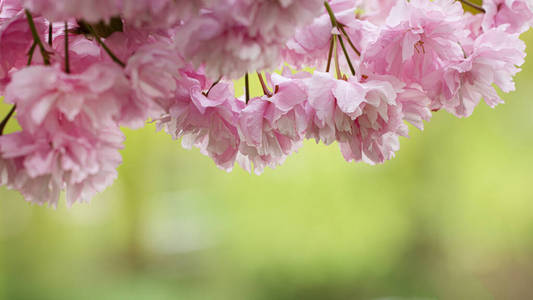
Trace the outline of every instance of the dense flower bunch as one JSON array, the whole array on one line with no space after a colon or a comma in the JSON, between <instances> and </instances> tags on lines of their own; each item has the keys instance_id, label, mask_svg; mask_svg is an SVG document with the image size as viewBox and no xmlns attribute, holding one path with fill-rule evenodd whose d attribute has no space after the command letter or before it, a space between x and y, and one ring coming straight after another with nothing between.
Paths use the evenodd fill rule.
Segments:
<instances>
[{"instance_id":1,"label":"dense flower bunch","mask_svg":"<svg viewBox=\"0 0 533 300\"><path fill-rule=\"evenodd\" d=\"M0 94L13 108L0 125L0 184L20 191L28 201L55 206L62 191L66 191L67 204L85 201L111 184L116 177L124 137L120 126L138 128L151 121L187 147L197 147L221 168L230 172L236 163L250 172L261 173L265 167L275 168L299 148L306 138L329 145L336 142L346 160L378 164L391 159L399 148L399 137L408 135L407 121L422 130L433 111L444 110L460 117L468 117L482 98L490 107L502 103L495 88L507 93L515 89L513 79L525 57L525 45L518 37L532 25L533 11L529 0L484 0L481 6L462 0L172 0L0 0ZM245 95L236 98L232 80L244 77L246 84ZM3 135L6 123L15 115L22 131ZM262 86L264 96L250 98L249 82Z\"/></svg>"}]
</instances>

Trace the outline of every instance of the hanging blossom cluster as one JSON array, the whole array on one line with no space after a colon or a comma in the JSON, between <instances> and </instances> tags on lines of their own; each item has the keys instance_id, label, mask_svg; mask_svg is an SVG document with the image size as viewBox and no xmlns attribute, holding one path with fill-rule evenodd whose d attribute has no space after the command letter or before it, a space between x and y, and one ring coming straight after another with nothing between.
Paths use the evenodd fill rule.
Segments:
<instances>
[{"instance_id":1,"label":"hanging blossom cluster","mask_svg":"<svg viewBox=\"0 0 533 300\"><path fill-rule=\"evenodd\" d=\"M378 164L392 158L399 149L399 137L408 135L407 121L422 130L434 111L444 110L458 117L469 117L482 98L491 107L502 102L495 88L507 93L515 89L513 78L525 60L525 45L518 37L532 25L533 11L529 0L484 0L482 6L460 0L175 0L0 0L0 94L13 108L0 124L0 185L20 191L29 202L56 206L62 191L66 192L67 204L86 201L109 186L116 179L124 137L119 127L139 128L152 121L187 148L196 147L227 172L237 164L250 172L261 173L266 167L275 168L310 138L328 145L337 143L345 160ZM236 97L232 81L244 77L246 85L244 96ZM18 132L3 134L6 123L15 116L21 128ZM262 86L264 96L252 98L249 91L250 83Z\"/></svg>"}]
</instances>

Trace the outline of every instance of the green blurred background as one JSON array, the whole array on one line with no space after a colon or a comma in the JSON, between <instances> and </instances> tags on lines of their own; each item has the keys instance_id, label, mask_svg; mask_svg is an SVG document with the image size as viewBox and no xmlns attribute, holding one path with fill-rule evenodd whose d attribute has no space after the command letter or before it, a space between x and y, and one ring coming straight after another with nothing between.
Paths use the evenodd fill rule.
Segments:
<instances>
[{"instance_id":1,"label":"green blurred background","mask_svg":"<svg viewBox=\"0 0 533 300\"><path fill-rule=\"evenodd\" d=\"M381 166L345 163L336 145L328 147L309 142L283 165L260 176L250 175L239 169L229 174L216 168L211 160L195 150L187 151L164 133L156 133L153 125L138 131L128 131L119 178L114 185L87 205L76 205L68 210L62 202L57 210L27 204L18 193L0 187L0 299L41 299L45 300L98 299L456 299L533 299L533 116L533 60L528 59L517 79L517 91L504 97L506 103L493 110L482 104L470 119L458 119L444 112L436 113L423 133L411 128L411 138L402 140L402 146L395 159ZM532 32L523 36L533 48ZM1 116L10 108L1 103Z\"/></svg>"}]
</instances>

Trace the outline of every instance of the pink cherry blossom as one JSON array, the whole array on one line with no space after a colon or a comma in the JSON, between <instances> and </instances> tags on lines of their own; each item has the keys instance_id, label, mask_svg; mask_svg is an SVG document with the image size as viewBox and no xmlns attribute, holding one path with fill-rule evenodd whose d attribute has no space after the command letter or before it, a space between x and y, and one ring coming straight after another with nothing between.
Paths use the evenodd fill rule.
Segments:
<instances>
[{"instance_id":1,"label":"pink cherry blossom","mask_svg":"<svg viewBox=\"0 0 533 300\"><path fill-rule=\"evenodd\" d=\"M7 186L19 190L28 201L40 204L48 203L55 206L61 190L67 189L67 203L72 204L79 201L89 200L96 192L100 192L116 178L116 168L121 162L119 152L123 138L118 126L119 118L123 108L114 100L122 94L112 90L117 88L114 67L95 65L82 74L72 75L64 73L56 67L36 66L24 69L14 73L6 91L6 101L17 105L17 117L22 131L0 137L0 154L8 168Z\"/></svg>"},{"instance_id":2,"label":"pink cherry blossom","mask_svg":"<svg viewBox=\"0 0 533 300\"><path fill-rule=\"evenodd\" d=\"M282 51L283 59L288 63L297 67L308 66L312 66L322 69L326 66L331 40L334 34L340 34L339 30L333 28L330 17L325 8L324 8L321 15L315 18L312 24L298 29L294 35L286 44ZM360 50L365 48L378 32L378 28L369 22L356 19L355 16L358 1L352 0L334 0L329 2L337 20L344 28L354 46ZM350 47L346 47L352 61L358 61L359 55ZM336 50L339 56L343 55L340 45ZM349 68L343 59L341 62L343 68ZM346 37L342 36L346 41L346 45L348 45Z\"/></svg>"},{"instance_id":3,"label":"pink cherry blossom","mask_svg":"<svg viewBox=\"0 0 533 300\"><path fill-rule=\"evenodd\" d=\"M374 73L384 75L394 75L406 83L415 82L420 83L426 75L440 69L449 62L459 60L464 56L463 51L459 42L465 38L468 32L463 27L462 19L463 11L460 3L453 0L437 0L433 1L421 0L414 0L410 1L400 0L392 10L376 41L369 46L364 52L363 65L363 74L370 75Z\"/></svg>"},{"instance_id":4,"label":"pink cherry blossom","mask_svg":"<svg viewBox=\"0 0 533 300\"><path fill-rule=\"evenodd\" d=\"M304 85L298 81L272 73L271 80L274 89L273 96L265 96L252 99L242 111L240 115L239 126L242 141L239 152L252 163L242 166L250 172L252 164L256 174L261 174L265 167L274 168L284 162L286 158L300 147L304 138L308 121L305 103L307 96Z\"/></svg>"},{"instance_id":5,"label":"pink cherry blossom","mask_svg":"<svg viewBox=\"0 0 533 300\"><path fill-rule=\"evenodd\" d=\"M110 61L105 53L98 44L91 40L88 40L84 35L68 33L69 45L70 69L72 73L82 73L95 64L101 63L103 61ZM65 35L64 24L53 23L53 37L51 50L53 54L50 59L53 64L61 65L61 69L65 69ZM74 22L68 22L69 29L73 29L78 25ZM36 50L36 55L40 54L37 48Z\"/></svg>"},{"instance_id":6,"label":"pink cherry blossom","mask_svg":"<svg viewBox=\"0 0 533 300\"><path fill-rule=\"evenodd\" d=\"M130 25L140 28L144 28L165 29L179 24L181 20L186 20L196 15L200 9L206 9L220 0L195 0L193 1L187 0L122 0L121 10L120 13Z\"/></svg>"},{"instance_id":7,"label":"pink cherry blossom","mask_svg":"<svg viewBox=\"0 0 533 300\"><path fill-rule=\"evenodd\" d=\"M10 72L21 68L27 65L28 59L28 53L33 43L33 38L26 19L24 12L19 10L18 12L11 10L12 6L6 5L2 7L2 15L7 18L0 18L0 81L8 82ZM41 18L36 18L35 22L38 32L43 36L46 29L45 20ZM38 62L40 55L36 50L33 58L34 62ZM4 85L0 83L0 86Z\"/></svg>"},{"instance_id":8,"label":"pink cherry blossom","mask_svg":"<svg viewBox=\"0 0 533 300\"><path fill-rule=\"evenodd\" d=\"M121 0L21 0L25 7L29 9L32 13L41 15L53 21L64 21L73 18L87 20L85 21L97 23L102 20L106 21L112 17L120 14Z\"/></svg>"},{"instance_id":9,"label":"pink cherry blossom","mask_svg":"<svg viewBox=\"0 0 533 300\"><path fill-rule=\"evenodd\" d=\"M486 12L483 19L483 29L486 30L503 25L508 25L507 30L506 31L510 33L521 33L527 30L531 27L533 18L533 4L528 0L483 0L483 7Z\"/></svg>"},{"instance_id":10,"label":"pink cherry blossom","mask_svg":"<svg viewBox=\"0 0 533 300\"><path fill-rule=\"evenodd\" d=\"M258 1L248 0L236 0L219 4L184 23L178 30L176 38L178 48L185 58L190 60L198 66L204 64L206 65L208 74L213 79L223 76L232 79L240 77L247 72L251 72L278 67L281 62L279 53L284 44L292 35L297 27L311 22L320 11L322 1L316 0L292 0L280 1L262 0Z\"/></svg>"},{"instance_id":11,"label":"pink cherry blossom","mask_svg":"<svg viewBox=\"0 0 533 300\"><path fill-rule=\"evenodd\" d=\"M475 39L483 32L482 23L484 18L484 14L472 14L468 12L465 12L464 19L465 26L469 33L467 40L463 40L462 44L464 48L464 43L472 43L474 39Z\"/></svg>"},{"instance_id":12,"label":"pink cherry blossom","mask_svg":"<svg viewBox=\"0 0 533 300\"><path fill-rule=\"evenodd\" d=\"M407 136L407 127L403 121L403 115L401 106L397 101L397 95L395 90L391 83L386 81L371 80L366 82L362 83L365 93L365 103L362 107L362 114L355 121L351 123L351 129L352 133L342 138L339 142L344 158L348 161L364 161L371 164L378 163L382 163L386 160L391 160L399 149L399 136Z\"/></svg>"},{"instance_id":13,"label":"pink cherry blossom","mask_svg":"<svg viewBox=\"0 0 533 300\"><path fill-rule=\"evenodd\" d=\"M524 63L525 53L525 43L518 38L518 34L510 35L505 32L506 26L501 27L489 30L481 35L475 40L472 53L460 62L450 65L446 73L444 88L436 99L436 103L432 103L435 109L442 107L459 117L467 117L471 115L475 107L482 98L491 108L502 102L493 85L497 86L505 93L515 90L513 76L521 70L517 67Z\"/></svg>"},{"instance_id":14,"label":"pink cherry blossom","mask_svg":"<svg viewBox=\"0 0 533 300\"><path fill-rule=\"evenodd\" d=\"M407 136L407 128L403 121L403 114L401 105L397 101L397 90L389 81L373 80L359 82L352 78L348 81L334 79L329 73L316 73L310 78L305 80L309 97L309 105L311 109L312 121L307 130L308 137L313 138L317 141L321 141L328 145L335 141L339 142L343 155L347 161L365 161L371 163L381 163L392 158L399 147L398 136Z\"/></svg>"},{"instance_id":15,"label":"pink cherry blossom","mask_svg":"<svg viewBox=\"0 0 533 300\"><path fill-rule=\"evenodd\" d=\"M52 132L44 130L32 134L26 131L14 133L0 137L0 172L2 172L2 183L9 188L18 190L23 194L27 201L42 205L47 204L55 207L58 203L60 192L66 188L67 205L71 205L77 202L90 200L96 193L101 192L114 181L117 176L116 169L121 162L121 158L118 150L122 147L123 135L117 128L101 128L95 132L83 126L85 121L81 116L72 122L66 119L56 118L56 131Z\"/></svg>"},{"instance_id":16,"label":"pink cherry blossom","mask_svg":"<svg viewBox=\"0 0 533 300\"><path fill-rule=\"evenodd\" d=\"M163 128L176 139L181 138L183 147L189 149L193 147L199 148L202 153L211 157L220 168L229 171L233 168L238 151L240 142L237 126L238 116L244 105L233 96L233 85L226 82L220 82L213 86L211 82L205 75L202 69L196 69L189 65L180 69L180 77L173 102L169 104L168 114L159 119L159 126Z\"/></svg>"},{"instance_id":17,"label":"pink cherry blossom","mask_svg":"<svg viewBox=\"0 0 533 300\"><path fill-rule=\"evenodd\" d=\"M315 72L311 78L304 79L308 96L308 104L311 120L306 132L307 138L311 138L315 139L317 143L321 141L328 146L337 140L339 133L346 131L350 131L350 122L361 114L360 106L364 101L364 94L360 86L352 86L346 82L341 80L337 80L327 73ZM341 102L337 102L334 92L339 85L338 91L345 94L350 93L350 96L340 98ZM349 99L345 102L341 101Z\"/></svg>"},{"instance_id":18,"label":"pink cherry blossom","mask_svg":"<svg viewBox=\"0 0 533 300\"><path fill-rule=\"evenodd\" d=\"M151 44L160 44L160 45L168 48L168 45L173 43L172 36L172 30L167 31L159 30L155 31L152 29L140 28L133 26L128 23L124 23L122 31L113 33L112 35L104 39L105 44L109 47L116 56L124 62L127 62L128 59L136 53L139 48ZM112 61L106 53L102 51L102 59L109 61Z\"/></svg>"},{"instance_id":19,"label":"pink cherry blossom","mask_svg":"<svg viewBox=\"0 0 533 300\"><path fill-rule=\"evenodd\" d=\"M362 0L362 2L359 6L360 11L362 11L361 16L363 19L372 22L373 24L380 25L384 24L392 9L398 1L396 0Z\"/></svg>"},{"instance_id":20,"label":"pink cherry blossom","mask_svg":"<svg viewBox=\"0 0 533 300\"><path fill-rule=\"evenodd\" d=\"M155 29L163 29L177 25L181 21L189 18L218 0L196 0L192 1L188 0L21 0L26 8L27 8L33 13L41 15L53 21L62 21L72 19L82 19L88 22L95 23L102 21L107 21L111 18L117 16L121 16L132 25L139 27L147 27Z\"/></svg>"},{"instance_id":21,"label":"pink cherry blossom","mask_svg":"<svg viewBox=\"0 0 533 300\"><path fill-rule=\"evenodd\" d=\"M146 100L161 107L159 112L155 111L151 115L156 118L169 111L170 107L175 101L175 97L178 92L180 76L181 78L180 70L184 65L183 59L176 53L176 51L167 44L160 43L146 45L138 49L136 53L128 60L126 68L126 73L130 79L131 85L136 94L137 98Z\"/></svg>"},{"instance_id":22,"label":"pink cherry blossom","mask_svg":"<svg viewBox=\"0 0 533 300\"><path fill-rule=\"evenodd\" d=\"M102 63L93 65L84 72L79 74L66 74L56 67L36 66L23 69L13 74L12 79L6 90L6 101L17 105L19 122L27 130L33 133L42 127L47 115L54 109L58 109L67 119L74 120L78 114L84 114L91 120L95 128L103 124L113 123L133 127L142 126L149 115L153 105L149 101L135 97L130 87L129 82L121 68L115 65Z\"/></svg>"},{"instance_id":23,"label":"pink cherry blossom","mask_svg":"<svg viewBox=\"0 0 533 300\"><path fill-rule=\"evenodd\" d=\"M3 0L1 1L0 2L0 19L4 20L5 19L9 19L13 17L20 12L23 8L22 4L20 0Z\"/></svg>"},{"instance_id":24,"label":"pink cherry blossom","mask_svg":"<svg viewBox=\"0 0 533 300\"><path fill-rule=\"evenodd\" d=\"M85 201L108 186L116 178L123 138L120 126L139 128L151 120L188 148L195 147L208 156L223 170L231 171L236 162L249 172L262 173L267 166L273 168L283 163L307 138L326 144L338 143L345 160L378 164L392 158L399 149L399 138L408 134L407 122L422 130L432 116L432 111L445 110L459 117L469 117L482 98L491 107L503 101L496 91L509 92L515 89L514 78L525 59L525 45L518 36L532 26L533 12L529 0L485 0L477 15L465 11L459 0L284 0L0 0L0 91L5 103L11 104L22 131L3 135L4 125L13 115L2 118L0 133L0 185L20 191L28 201L55 206L62 191L66 191L68 204ZM262 85L265 95L246 101L236 98L232 80L255 72L268 74ZM287 64L295 70L284 69L280 74L270 72ZM86 24L90 24L96 29L93 33Z\"/></svg>"},{"instance_id":25,"label":"pink cherry blossom","mask_svg":"<svg viewBox=\"0 0 533 300\"><path fill-rule=\"evenodd\" d=\"M424 121L429 122L431 118L432 114L430 108L431 100L421 86L417 84L412 84L409 86L403 87L399 93L397 101L401 105L403 117L403 119L419 129L422 130L424 129Z\"/></svg>"}]
</instances>

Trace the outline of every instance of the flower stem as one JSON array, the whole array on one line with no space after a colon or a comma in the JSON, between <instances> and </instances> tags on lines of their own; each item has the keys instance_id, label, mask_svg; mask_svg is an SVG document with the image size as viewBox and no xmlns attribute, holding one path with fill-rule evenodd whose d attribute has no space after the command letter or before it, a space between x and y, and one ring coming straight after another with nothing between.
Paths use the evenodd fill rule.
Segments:
<instances>
[{"instance_id":1,"label":"flower stem","mask_svg":"<svg viewBox=\"0 0 533 300\"><path fill-rule=\"evenodd\" d=\"M250 96L249 79L249 75L250 74L246 73L245 78L245 94L246 103L247 105L250 100Z\"/></svg>"},{"instance_id":2,"label":"flower stem","mask_svg":"<svg viewBox=\"0 0 533 300\"><path fill-rule=\"evenodd\" d=\"M342 79L342 74L340 68L339 62L338 53L337 39L338 35L334 35L333 37L334 43L334 53L335 67L337 79Z\"/></svg>"},{"instance_id":3,"label":"flower stem","mask_svg":"<svg viewBox=\"0 0 533 300\"><path fill-rule=\"evenodd\" d=\"M349 57L349 55L345 46L341 35L338 35L339 42L343 51L344 55L349 66L351 72L354 77L356 75L355 70L351 61Z\"/></svg>"},{"instance_id":4,"label":"flower stem","mask_svg":"<svg viewBox=\"0 0 533 300\"><path fill-rule=\"evenodd\" d=\"M52 46L53 44L53 24L51 21L49 24L48 41L49 46Z\"/></svg>"},{"instance_id":5,"label":"flower stem","mask_svg":"<svg viewBox=\"0 0 533 300\"><path fill-rule=\"evenodd\" d=\"M38 43L34 42L31 47L28 53L28 57L27 66L31 65L33 58L34 53L37 46L37 44Z\"/></svg>"},{"instance_id":6,"label":"flower stem","mask_svg":"<svg viewBox=\"0 0 533 300\"><path fill-rule=\"evenodd\" d=\"M329 15L331 22L332 26L334 27L338 27L338 24L336 18L332 9L328 1L324 1L324 4Z\"/></svg>"},{"instance_id":7,"label":"flower stem","mask_svg":"<svg viewBox=\"0 0 533 300\"><path fill-rule=\"evenodd\" d=\"M69 41L68 24L65 20L64 27L65 25L65 71L68 75L70 73L70 69L69 50Z\"/></svg>"},{"instance_id":8,"label":"flower stem","mask_svg":"<svg viewBox=\"0 0 533 300\"><path fill-rule=\"evenodd\" d=\"M356 53L360 56L360 52L355 48L348 35L342 26L338 22L331 7L327 1L325 1L324 4L329 15L333 29L337 28L341 33L339 34L334 34L333 40L335 44L334 46L337 47L336 42L337 38L350 68L352 75L355 75L355 70L352 63L342 38L342 34L344 34L352 47ZM335 49L335 59L337 76L341 79L339 66L338 61L338 54Z\"/></svg>"},{"instance_id":9,"label":"flower stem","mask_svg":"<svg viewBox=\"0 0 533 300\"><path fill-rule=\"evenodd\" d=\"M98 34L90 24L86 23L84 23L84 24L91 34L102 47L114 62L118 64L123 67L127 66L126 65L125 63L121 61L101 39L99 35Z\"/></svg>"},{"instance_id":10,"label":"flower stem","mask_svg":"<svg viewBox=\"0 0 533 300\"><path fill-rule=\"evenodd\" d=\"M334 44L334 37L332 36L330 40L331 40L330 45L328 56L326 71L327 72L329 72L331 65L332 58L333 54Z\"/></svg>"},{"instance_id":11,"label":"flower stem","mask_svg":"<svg viewBox=\"0 0 533 300\"><path fill-rule=\"evenodd\" d=\"M486 12L484 8L467 0L458 0L464 4L481 12L484 13Z\"/></svg>"},{"instance_id":12,"label":"flower stem","mask_svg":"<svg viewBox=\"0 0 533 300\"><path fill-rule=\"evenodd\" d=\"M259 72L257 72L258 77L262 87L265 96L272 97L272 93L269 90L261 73Z\"/></svg>"},{"instance_id":13,"label":"flower stem","mask_svg":"<svg viewBox=\"0 0 533 300\"><path fill-rule=\"evenodd\" d=\"M208 92L206 92L203 94L207 97L213 88L222 80L222 76L218 78L210 87L207 91Z\"/></svg>"},{"instance_id":14,"label":"flower stem","mask_svg":"<svg viewBox=\"0 0 533 300\"><path fill-rule=\"evenodd\" d=\"M352 42L349 36L344 28L344 25L340 24L339 25L338 27L342 33L346 38L350 46L358 56L361 56L361 54L360 52L355 46Z\"/></svg>"},{"instance_id":15,"label":"flower stem","mask_svg":"<svg viewBox=\"0 0 533 300\"><path fill-rule=\"evenodd\" d=\"M30 29L35 43L38 45L45 65L50 65L49 53L46 50L40 38L36 28L35 23L32 16L30 12L26 8L25 12Z\"/></svg>"}]
</instances>

